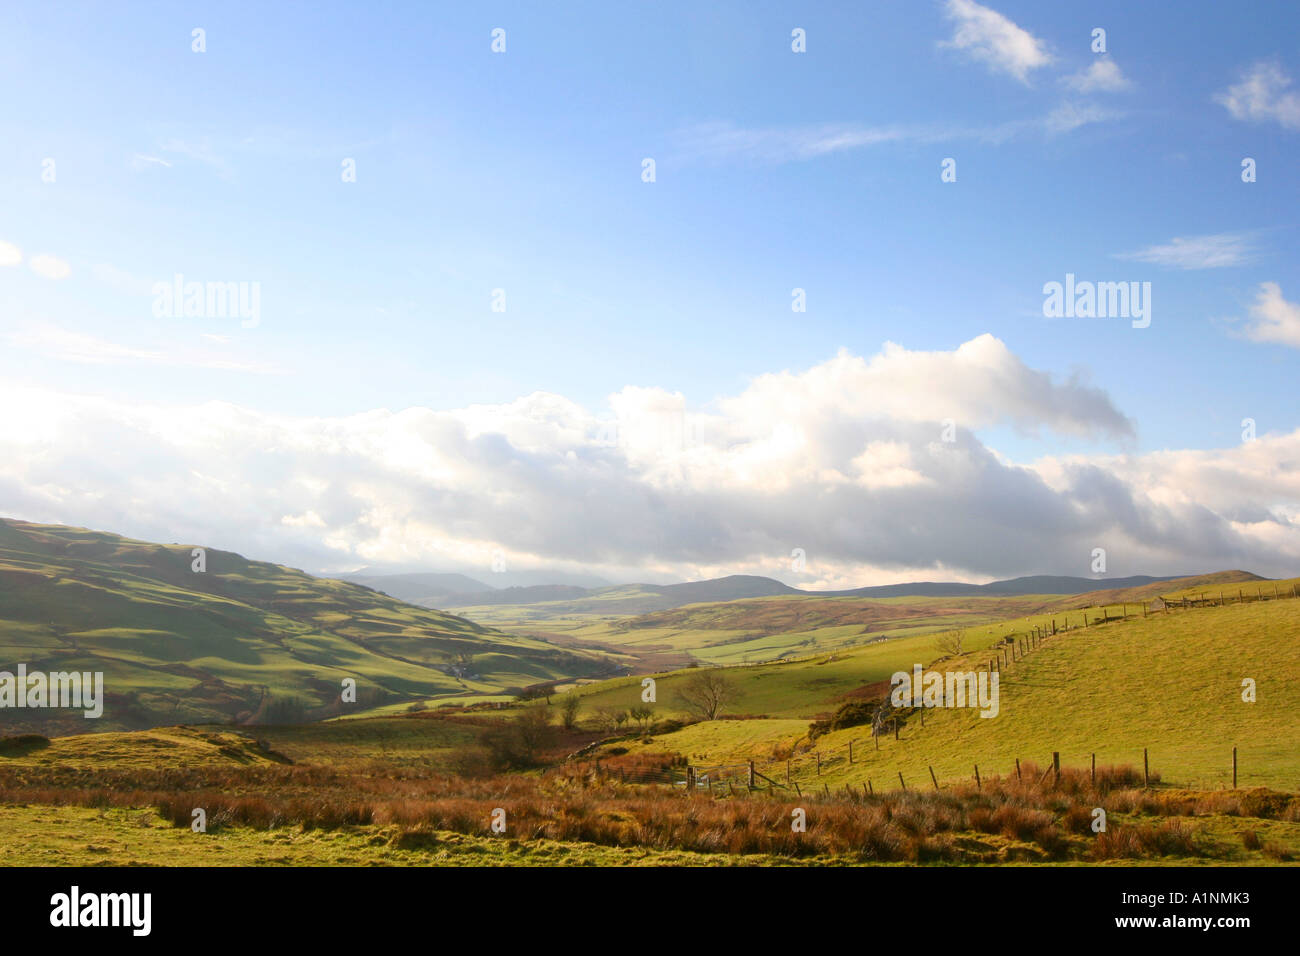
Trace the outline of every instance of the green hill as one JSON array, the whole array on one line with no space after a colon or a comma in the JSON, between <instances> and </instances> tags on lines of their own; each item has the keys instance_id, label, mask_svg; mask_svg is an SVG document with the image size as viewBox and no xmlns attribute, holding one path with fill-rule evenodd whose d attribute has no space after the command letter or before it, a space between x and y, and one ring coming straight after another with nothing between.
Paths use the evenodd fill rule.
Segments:
<instances>
[{"instance_id":1,"label":"green hill","mask_svg":"<svg viewBox=\"0 0 1300 956\"><path fill-rule=\"evenodd\" d=\"M609 667L600 654L558 648L530 637L510 635L450 614L410 605L357 584L313 577L301 571L207 548L205 571L194 571L191 545L160 545L84 529L0 519L0 671L79 671L104 672L104 717L89 721L79 711L15 709L0 711L4 732L81 733L184 723L315 719L366 707L430 698L484 695L553 678L605 674ZM357 682L357 704L344 704L339 698L346 677Z\"/></svg>"},{"instance_id":2,"label":"green hill","mask_svg":"<svg viewBox=\"0 0 1300 956\"><path fill-rule=\"evenodd\" d=\"M1141 768L1145 748L1153 771L1177 785L1216 787L1231 783L1232 748L1237 746L1241 784L1300 790L1300 683L1300 601L1291 597L1297 579L1241 588L1246 602L1238 604L1235 582L1229 603L1144 615L1129 594L1128 618L1116 621L1122 602L1106 606L1112 622L1099 624L1102 608L1091 609L1086 630L1079 611L1070 613L1071 628L1050 636L1050 621L1064 622L1061 610L966 629L962 657L947 656L932 636L917 636L796 662L723 670L736 692L727 714L767 718L697 723L632 748L682 753L705 765L757 760L760 770L784 779L786 758L792 757L792 779L804 786L897 788L900 771L909 786L931 788L930 768L940 782L971 779L977 763L984 775L1015 773L1016 758L1046 766L1057 751L1064 766L1088 767L1094 753L1099 765L1127 763ZM1049 637L1001 674L999 716L984 720L975 709L929 709L922 727L919 712L904 713L898 740L888 730L875 746L869 725L858 725L809 739L807 718L851 700L882 697L890 674L919 664L942 671L983 669L1000 634L1024 635L1033 625L1046 626ZM592 709L635 705L639 680L603 681L580 690ZM692 672L687 670L659 677L657 713L681 716L674 692ZM1199 594L1242 579L1231 576L1174 581L1164 594ZM1254 680L1257 697L1253 704L1242 700L1243 680ZM849 763L849 741L855 742L853 762Z\"/></svg>"}]
</instances>

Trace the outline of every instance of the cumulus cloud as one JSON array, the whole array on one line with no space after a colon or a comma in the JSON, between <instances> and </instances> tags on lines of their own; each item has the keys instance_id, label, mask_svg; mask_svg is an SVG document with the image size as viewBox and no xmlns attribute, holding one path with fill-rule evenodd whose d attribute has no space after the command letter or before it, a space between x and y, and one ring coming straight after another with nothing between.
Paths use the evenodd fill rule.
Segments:
<instances>
[{"instance_id":1,"label":"cumulus cloud","mask_svg":"<svg viewBox=\"0 0 1300 956\"><path fill-rule=\"evenodd\" d=\"M1246 337L1257 342L1276 343L1300 348L1300 305L1288 301L1283 298L1280 285L1273 282L1264 282L1259 288L1256 302L1251 308L1251 319L1245 330Z\"/></svg>"},{"instance_id":2,"label":"cumulus cloud","mask_svg":"<svg viewBox=\"0 0 1300 956\"><path fill-rule=\"evenodd\" d=\"M1276 122L1288 129L1300 129L1300 94L1289 90L1292 80L1277 63L1262 61L1256 63L1243 73L1239 82L1214 95L1213 99L1225 107L1234 118L1254 122Z\"/></svg>"},{"instance_id":3,"label":"cumulus cloud","mask_svg":"<svg viewBox=\"0 0 1300 956\"><path fill-rule=\"evenodd\" d=\"M1119 92L1129 88L1130 83L1116 62L1109 58L1101 58L1093 61L1089 67L1065 78L1066 85L1079 93L1106 92Z\"/></svg>"},{"instance_id":4,"label":"cumulus cloud","mask_svg":"<svg viewBox=\"0 0 1300 956\"><path fill-rule=\"evenodd\" d=\"M943 45L962 50L974 58L985 63L994 71L1008 74L1027 84L1030 71L1052 63L1052 58L1043 42L1000 13L970 0L947 0L946 15L955 24L953 37Z\"/></svg>"},{"instance_id":5,"label":"cumulus cloud","mask_svg":"<svg viewBox=\"0 0 1300 956\"><path fill-rule=\"evenodd\" d=\"M610 399L611 413L596 414L561 396L538 392L509 403L440 411L422 408L316 418L269 415L223 403L156 407L0 385L0 400L30 413L0 419L0 498L10 515L91 526L158 540L203 543L314 569L399 564L486 571L499 548L513 568L566 566L623 578L781 572L793 547L804 548L821 584L843 586L936 575L982 579L1040 571L1087 574L1092 547L1107 547L1112 573L1163 572L1241 565L1264 572L1292 569L1300 554L1295 503L1300 497L1300 434L1273 436L1233 449L1013 463L979 442L972 429L1007 425L1104 436L1126 436L1130 425L1102 392L1027 367L997 339L984 335L951 351L915 352L892 344L868 359L844 353L804 371L772 373L704 409L690 409L684 395L653 388L627 387Z\"/></svg>"},{"instance_id":6,"label":"cumulus cloud","mask_svg":"<svg viewBox=\"0 0 1300 956\"><path fill-rule=\"evenodd\" d=\"M19 247L8 242L0 241L0 266L9 267L20 265L22 261L22 253Z\"/></svg>"}]
</instances>

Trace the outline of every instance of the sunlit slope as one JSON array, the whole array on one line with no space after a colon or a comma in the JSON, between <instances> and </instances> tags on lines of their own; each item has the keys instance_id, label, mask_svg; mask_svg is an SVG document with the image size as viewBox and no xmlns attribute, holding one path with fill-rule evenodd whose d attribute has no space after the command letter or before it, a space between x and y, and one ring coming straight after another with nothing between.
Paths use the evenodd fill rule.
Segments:
<instances>
[{"instance_id":1,"label":"sunlit slope","mask_svg":"<svg viewBox=\"0 0 1300 956\"><path fill-rule=\"evenodd\" d=\"M409 605L367 588L212 549L206 550L206 571L193 571L190 545L158 545L87 530L0 520L0 669L103 671L107 703L103 719L92 721L60 711L4 710L0 715L3 732L33 728L67 733L265 716L322 716L339 709L342 680L357 680L359 706L436 696L491 693L557 677L600 673L606 665L598 654L563 650L531 638L506 634L453 615Z\"/></svg>"},{"instance_id":2,"label":"sunlit slope","mask_svg":"<svg viewBox=\"0 0 1300 956\"><path fill-rule=\"evenodd\" d=\"M973 777L975 763L984 774L1013 772L1016 758L1048 765L1055 750L1065 765L1087 766L1094 752L1099 764L1142 764L1144 747L1149 751L1151 768L1166 780L1184 785L1214 786L1231 784L1232 748L1238 747L1239 783L1300 790L1300 600L1280 600L1174 612L1059 633L1003 674L998 717L981 719L973 709L929 709L923 728L915 714L907 720L897 742L887 733L875 750L867 727L850 728L820 737L813 747L822 753L822 775L807 754L796 762L798 780L817 786L872 781L874 786L897 787L899 770L909 785L931 787L930 766L940 780ZM1255 681L1256 702L1243 702L1243 680ZM858 740L852 767L847 760L848 740ZM961 669L961 662L945 661L937 669Z\"/></svg>"}]
</instances>

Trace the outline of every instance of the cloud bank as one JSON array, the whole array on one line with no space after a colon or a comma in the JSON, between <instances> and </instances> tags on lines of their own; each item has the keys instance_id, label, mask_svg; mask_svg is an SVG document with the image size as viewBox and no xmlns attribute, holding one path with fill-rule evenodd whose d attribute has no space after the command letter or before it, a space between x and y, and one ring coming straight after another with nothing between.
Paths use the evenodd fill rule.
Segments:
<instances>
[{"instance_id":1,"label":"cloud bank","mask_svg":"<svg viewBox=\"0 0 1300 956\"><path fill-rule=\"evenodd\" d=\"M1247 567L1264 573L1294 571L1300 560L1300 433L1267 436L1229 449L1011 462L978 440L973 430L996 426L1123 440L1132 425L1101 390L1028 367L995 337L983 335L949 351L919 352L889 344L870 358L842 353L809 369L771 373L698 411L678 392L630 386L610 397L609 412L595 414L562 396L538 392L505 404L438 410L420 407L331 418L285 417L220 403L160 407L9 387L0 390L9 406L31 410L0 421L0 509L12 516L77 524L168 542L208 544L315 570L389 564L477 570L485 576L498 548L514 570L530 567L574 568L624 579L768 573L809 586L852 586L919 577L978 580L1038 572L1088 575L1093 547L1106 547L1111 574ZM806 550L809 573L798 579L785 572L794 547Z\"/></svg>"}]
</instances>

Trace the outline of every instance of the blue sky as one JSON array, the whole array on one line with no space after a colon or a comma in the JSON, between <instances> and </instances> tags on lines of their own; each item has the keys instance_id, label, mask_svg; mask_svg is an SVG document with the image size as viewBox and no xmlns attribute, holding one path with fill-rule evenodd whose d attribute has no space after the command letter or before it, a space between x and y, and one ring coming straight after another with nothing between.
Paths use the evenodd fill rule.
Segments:
<instances>
[{"instance_id":1,"label":"blue sky","mask_svg":"<svg viewBox=\"0 0 1300 956\"><path fill-rule=\"evenodd\" d=\"M1094 386L1133 425L1129 434L1008 414L970 423L979 443L1010 460L1221 449L1239 444L1245 416L1265 436L1300 430L1290 312L1300 293L1295 257L1300 9L1291 4L950 2L788 5L744 3L385 5L378 10L334 4L11 4L0 39L0 66L12 95L0 115L0 236L23 260L0 271L0 375L13 386L151 407L223 401L266 417L343 418L377 409L453 410L510 403L538 391L564 397L600 418L627 385L681 393L688 411L710 412L764 374L807 371L845 351L870 359L889 341L915 352L947 352L989 333L1029 369ZM1151 282L1151 327L1135 330L1126 319L1045 319L1042 286L1069 273L1088 280ZM157 318L148 287L177 273L198 281L258 283L262 308L256 328L222 317ZM1271 338L1257 310L1266 282L1276 285ZM1291 506L1274 491L1241 509ZM894 565L845 553L842 568ZM957 182L940 182L940 162L956 159ZM791 52L791 29L806 30L807 52ZM791 311L791 289L806 289L807 312ZM1242 183L1242 158L1256 160L1258 181ZM1106 29L1106 54L1091 51L1093 28ZM491 52L491 30L506 30L506 52ZM713 554L708 569L752 560ZM643 158L656 160L655 182L642 182ZM206 52L191 50L193 28L205 30ZM356 160L356 182L342 182L343 160ZM506 311L490 309L496 288L505 289Z\"/></svg>"}]
</instances>

